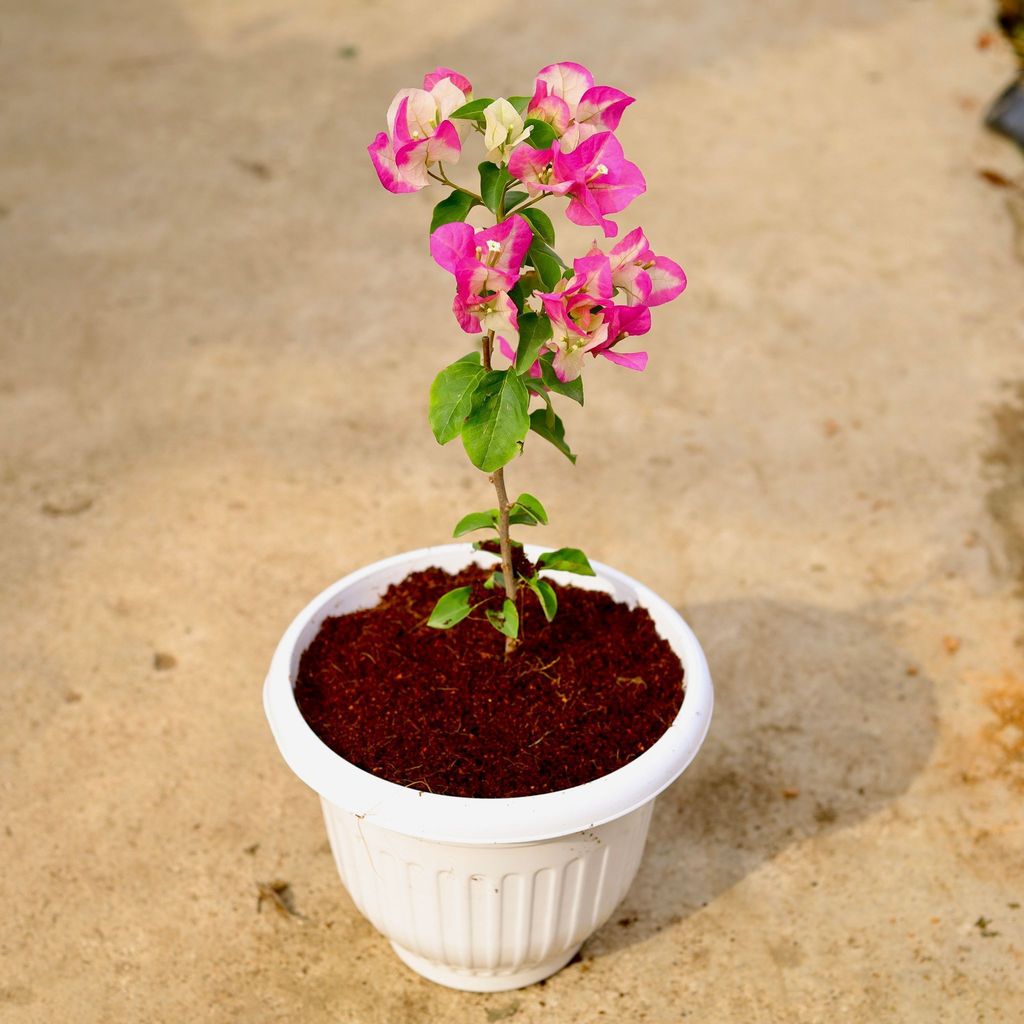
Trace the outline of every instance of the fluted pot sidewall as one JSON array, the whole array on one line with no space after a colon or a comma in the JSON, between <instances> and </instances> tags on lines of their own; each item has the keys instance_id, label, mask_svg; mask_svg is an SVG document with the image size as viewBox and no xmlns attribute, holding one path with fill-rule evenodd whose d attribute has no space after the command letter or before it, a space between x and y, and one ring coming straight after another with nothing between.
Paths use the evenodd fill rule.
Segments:
<instances>
[{"instance_id":1,"label":"fluted pot sidewall","mask_svg":"<svg viewBox=\"0 0 1024 1024\"><path fill-rule=\"evenodd\" d=\"M328 835L339 873L357 908L388 939L404 962L428 978L451 987L474 991L495 991L520 987L553 973L610 917L633 881L640 864L654 800L628 814L584 832L533 843L474 846L436 842L383 829L322 801Z\"/></svg>"}]
</instances>

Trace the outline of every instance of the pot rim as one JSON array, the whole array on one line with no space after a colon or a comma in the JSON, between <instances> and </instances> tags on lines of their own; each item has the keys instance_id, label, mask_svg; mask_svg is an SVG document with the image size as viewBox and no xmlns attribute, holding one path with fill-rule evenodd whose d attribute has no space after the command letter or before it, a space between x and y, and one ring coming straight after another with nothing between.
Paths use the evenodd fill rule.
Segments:
<instances>
[{"instance_id":1,"label":"pot rim","mask_svg":"<svg viewBox=\"0 0 1024 1024\"><path fill-rule=\"evenodd\" d=\"M493 558L464 543L421 548L371 563L325 588L293 619L276 648L264 686L264 707L272 732L285 762L302 781L331 803L375 825L408 835L439 842L470 845L519 844L557 838L601 825L645 805L679 777L695 756L708 731L713 707L713 686L704 653L690 627L668 603L631 577L597 561L591 562L597 577L580 577L565 573L550 573L552 580L611 591L616 598L645 607L684 665L685 695L679 713L659 739L633 761L611 773L581 785L546 794L507 798L475 798L440 795L400 786L356 767L325 745L301 715L294 697L292 672L297 666L304 634L308 635L303 651L326 616L339 613L340 598L377 577L392 583L419 569L434 566L452 570L456 563L491 565ZM529 544L524 550L533 558L549 548Z\"/></svg>"}]
</instances>

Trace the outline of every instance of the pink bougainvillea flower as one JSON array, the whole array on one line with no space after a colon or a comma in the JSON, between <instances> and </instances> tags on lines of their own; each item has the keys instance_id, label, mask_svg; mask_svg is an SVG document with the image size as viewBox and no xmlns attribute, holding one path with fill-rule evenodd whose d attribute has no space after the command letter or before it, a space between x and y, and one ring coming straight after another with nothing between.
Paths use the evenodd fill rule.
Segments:
<instances>
[{"instance_id":1,"label":"pink bougainvillea flower","mask_svg":"<svg viewBox=\"0 0 1024 1024\"><path fill-rule=\"evenodd\" d=\"M595 356L599 355L619 365L638 371L644 371L648 362L648 353L644 351L626 353L615 351L614 346L627 337L645 334L650 330L651 320L649 308L641 305L625 306L608 306L604 312L604 319L608 329L606 340L602 344L589 348L591 355Z\"/></svg>"},{"instance_id":2,"label":"pink bougainvillea flower","mask_svg":"<svg viewBox=\"0 0 1024 1024\"><path fill-rule=\"evenodd\" d=\"M440 226L430 237L430 254L440 266L455 275L459 293L462 297L477 296L490 291L509 291L519 278L522 264L533 238L529 223L520 215L514 215L499 224L481 231L476 231L466 222L455 222Z\"/></svg>"},{"instance_id":3,"label":"pink bougainvillea flower","mask_svg":"<svg viewBox=\"0 0 1024 1024\"><path fill-rule=\"evenodd\" d=\"M625 293L627 305L638 305L657 306L673 300L685 289L687 282L686 275L680 266L666 257L657 256L650 247L642 229L638 227L632 231L613 247L609 253L614 285ZM602 252L595 243L590 251L591 255Z\"/></svg>"},{"instance_id":4,"label":"pink bougainvillea flower","mask_svg":"<svg viewBox=\"0 0 1024 1024\"><path fill-rule=\"evenodd\" d=\"M429 184L428 167L439 162L457 163L461 152L461 136L448 116L468 100L473 89L465 77L449 69L439 68L425 76L423 89L403 89L395 96L387 112L388 133L379 133L368 148L372 163L383 186L391 192L402 193L417 191Z\"/></svg>"},{"instance_id":5,"label":"pink bougainvillea flower","mask_svg":"<svg viewBox=\"0 0 1024 1024\"><path fill-rule=\"evenodd\" d=\"M386 132L380 132L368 148L368 152L381 184L390 192L398 194L418 191L421 186L416 185L409 181L399 172L392 143Z\"/></svg>"},{"instance_id":6,"label":"pink bougainvillea flower","mask_svg":"<svg viewBox=\"0 0 1024 1024\"><path fill-rule=\"evenodd\" d=\"M595 132L616 130L627 107L636 100L620 90L607 86L593 86L583 95L574 114L574 120L580 125L586 125L593 128Z\"/></svg>"},{"instance_id":7,"label":"pink bougainvillea flower","mask_svg":"<svg viewBox=\"0 0 1024 1024\"><path fill-rule=\"evenodd\" d=\"M604 314L613 294L610 263L604 254L595 254L574 261L574 275L570 279L560 281L551 293L536 292L552 325L552 338L545 345L554 353L553 368L559 379L566 381L576 379L581 374L584 354L607 344L608 330Z\"/></svg>"},{"instance_id":8,"label":"pink bougainvillea flower","mask_svg":"<svg viewBox=\"0 0 1024 1024\"><path fill-rule=\"evenodd\" d=\"M527 110L527 115L547 122L559 138L562 152L569 153L588 138L598 133L617 129L625 109L635 100L621 91L607 86L595 86L592 74L582 65L569 62L563 62L546 66L537 75L534 93Z\"/></svg>"},{"instance_id":9,"label":"pink bougainvillea flower","mask_svg":"<svg viewBox=\"0 0 1024 1024\"><path fill-rule=\"evenodd\" d=\"M464 76L445 68L439 68L425 76L422 89L403 89L398 92L389 106L386 117L390 137L398 144L427 137L459 107L465 104L472 97L472 86ZM408 100L403 114L399 112L403 100Z\"/></svg>"},{"instance_id":10,"label":"pink bougainvillea flower","mask_svg":"<svg viewBox=\"0 0 1024 1024\"><path fill-rule=\"evenodd\" d=\"M424 76L423 89L429 91L440 82L447 79L464 94L464 102L468 102L472 97L472 85L466 77L451 69L444 67L439 67Z\"/></svg>"},{"instance_id":11,"label":"pink bougainvillea flower","mask_svg":"<svg viewBox=\"0 0 1024 1024\"><path fill-rule=\"evenodd\" d=\"M536 87L544 86L546 95L552 95L564 101L568 106L571 113L575 114L576 109L587 90L594 86L593 74L585 67L575 62L560 62L543 67L536 75Z\"/></svg>"},{"instance_id":12,"label":"pink bougainvillea flower","mask_svg":"<svg viewBox=\"0 0 1024 1024\"><path fill-rule=\"evenodd\" d=\"M485 296L479 295L462 296L457 293L453 303L453 312L465 333L476 334L492 330L508 334L518 334L518 314L515 304L506 292L500 291Z\"/></svg>"},{"instance_id":13,"label":"pink bougainvillea flower","mask_svg":"<svg viewBox=\"0 0 1024 1024\"><path fill-rule=\"evenodd\" d=\"M560 379L571 380L581 373L584 355L603 356L611 361L634 370L644 370L648 360L647 352L622 353L613 348L626 338L647 333L651 325L650 311L646 305L616 305L611 301L614 291L612 262L608 256L598 251L593 251L585 257L574 260L574 277L560 282L552 293L537 293L552 324L552 338L547 346L555 353L553 366Z\"/></svg>"},{"instance_id":14,"label":"pink bougainvillea flower","mask_svg":"<svg viewBox=\"0 0 1024 1024\"><path fill-rule=\"evenodd\" d=\"M660 305L672 300L685 290L687 283L687 279L684 271L679 265L666 257L656 256L652 265L647 267L647 273L651 281L651 291L647 301L649 305L654 306Z\"/></svg>"},{"instance_id":15,"label":"pink bougainvillea flower","mask_svg":"<svg viewBox=\"0 0 1024 1024\"><path fill-rule=\"evenodd\" d=\"M571 320L570 327L579 334L587 333L588 314L596 314L612 303L614 287L612 282L610 260L606 255L599 253L574 260L574 276L559 281L552 292L535 291L534 296L541 301L545 311L553 323L566 323Z\"/></svg>"},{"instance_id":16,"label":"pink bougainvillea flower","mask_svg":"<svg viewBox=\"0 0 1024 1024\"><path fill-rule=\"evenodd\" d=\"M457 288L452 310L466 333L494 330L498 332L513 333L518 331L517 308L507 293L519 279L523 262L533 237L531 229L525 218L515 215L500 223L481 232L464 222L455 222L441 226L431 234L430 250L435 262L455 276Z\"/></svg>"},{"instance_id":17,"label":"pink bougainvillea flower","mask_svg":"<svg viewBox=\"0 0 1024 1024\"><path fill-rule=\"evenodd\" d=\"M534 94L527 108L527 117L543 121L550 124L556 136L562 136L568 128L572 118L572 112L568 104L560 97L549 93L547 83L538 80L536 85Z\"/></svg>"},{"instance_id":18,"label":"pink bougainvillea flower","mask_svg":"<svg viewBox=\"0 0 1024 1024\"><path fill-rule=\"evenodd\" d=\"M570 152L587 139L601 132L614 130L618 127L625 109L634 102L633 98L613 87L597 86L587 91L579 104L572 121L563 134L560 140L560 147L563 152Z\"/></svg>"},{"instance_id":19,"label":"pink bougainvillea flower","mask_svg":"<svg viewBox=\"0 0 1024 1024\"><path fill-rule=\"evenodd\" d=\"M554 174L554 166L555 152L553 148L539 150L523 144L513 152L508 163L508 169L510 174L524 184L529 194L534 195L545 192L560 195L567 193L572 185L570 181L558 181Z\"/></svg>"},{"instance_id":20,"label":"pink bougainvillea flower","mask_svg":"<svg viewBox=\"0 0 1024 1024\"><path fill-rule=\"evenodd\" d=\"M554 316L548 311L552 326L552 337L545 345L554 352L552 366L557 376L562 382L574 380L581 375L585 353L601 346L607 341L608 326L603 322L603 312L599 307L596 311L580 301L572 305L567 305L556 311Z\"/></svg>"},{"instance_id":21,"label":"pink bougainvillea flower","mask_svg":"<svg viewBox=\"0 0 1024 1024\"><path fill-rule=\"evenodd\" d=\"M563 153L557 147L554 153L552 175L555 181L569 183L568 195L572 198L565 212L570 221L579 225L599 225L607 237L613 237L618 231L617 225L604 215L621 211L646 190L646 183L638 167L625 159L621 145L612 132L602 132L587 139L569 154Z\"/></svg>"},{"instance_id":22,"label":"pink bougainvillea flower","mask_svg":"<svg viewBox=\"0 0 1024 1024\"><path fill-rule=\"evenodd\" d=\"M614 285L610 258L602 253L590 253L586 256L575 259L573 264L574 276L565 282L565 292L572 295L580 292L597 303L605 305L611 301L614 293Z\"/></svg>"},{"instance_id":23,"label":"pink bougainvillea flower","mask_svg":"<svg viewBox=\"0 0 1024 1024\"><path fill-rule=\"evenodd\" d=\"M402 178L419 189L429 186L429 168L434 164L443 162L454 163L458 161L461 151L461 141L453 124L449 119L440 123L432 135L426 138L410 140L397 150L395 159L398 171Z\"/></svg>"}]
</instances>

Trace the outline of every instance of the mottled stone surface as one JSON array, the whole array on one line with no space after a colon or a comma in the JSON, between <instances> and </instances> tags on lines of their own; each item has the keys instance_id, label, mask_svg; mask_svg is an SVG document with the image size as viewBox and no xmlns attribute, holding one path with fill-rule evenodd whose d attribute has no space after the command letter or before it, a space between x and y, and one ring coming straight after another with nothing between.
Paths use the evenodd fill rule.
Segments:
<instances>
[{"instance_id":1,"label":"mottled stone surface","mask_svg":"<svg viewBox=\"0 0 1024 1024\"><path fill-rule=\"evenodd\" d=\"M1024 548L1024 206L977 171L1021 174L1020 153L978 125L986 105L1011 75L1007 50L975 45L991 14L986 3L783 2L486 4L253 0L79 4L13 1L0 26L0 938L0 1021L8 1022L475 1022L1014 1022L1024 1016L1024 668L1020 643ZM449 314L449 279L426 259L425 221L436 195L391 197L378 188L363 152L393 92L438 63L458 66L490 93L523 91L537 66L568 56L638 97L620 132L628 154L647 171L651 191L625 215L690 272L688 295L656 316L651 368L642 377L603 363L589 367L587 408L566 413L579 466L534 443L509 480L543 498L553 519L542 540L575 545L647 582L684 611L703 639L718 687L717 718L702 757L657 804L647 860L620 913L584 948L584 958L541 987L493 997L447 992L409 973L355 910L337 880L314 797L284 768L263 721L259 687L280 631L311 594L366 561L444 539L457 515L490 499L458 448L437 449L423 417L432 372L467 349Z\"/></svg>"}]
</instances>

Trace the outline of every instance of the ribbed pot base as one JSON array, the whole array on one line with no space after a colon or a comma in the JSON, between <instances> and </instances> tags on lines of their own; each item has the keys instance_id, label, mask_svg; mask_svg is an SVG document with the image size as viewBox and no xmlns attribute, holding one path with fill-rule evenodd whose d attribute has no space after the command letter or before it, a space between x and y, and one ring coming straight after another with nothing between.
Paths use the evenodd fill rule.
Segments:
<instances>
[{"instance_id":1,"label":"ribbed pot base","mask_svg":"<svg viewBox=\"0 0 1024 1024\"><path fill-rule=\"evenodd\" d=\"M397 955L408 967L429 980L448 987L465 991L487 993L522 988L538 982L557 972L575 956L579 949L579 945L528 969L513 973L497 973L492 971L457 968L421 957L392 941L392 946Z\"/></svg>"}]
</instances>

